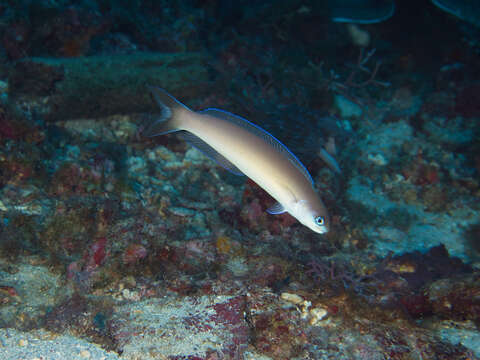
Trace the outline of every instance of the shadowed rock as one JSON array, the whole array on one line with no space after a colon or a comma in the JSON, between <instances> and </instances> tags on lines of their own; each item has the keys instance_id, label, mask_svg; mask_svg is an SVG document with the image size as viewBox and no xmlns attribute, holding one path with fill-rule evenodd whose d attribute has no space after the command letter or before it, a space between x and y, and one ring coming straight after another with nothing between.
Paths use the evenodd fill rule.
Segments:
<instances>
[{"instance_id":1,"label":"shadowed rock","mask_svg":"<svg viewBox=\"0 0 480 360\"><path fill-rule=\"evenodd\" d=\"M100 56L62 59L44 58L31 58L18 62L12 69L9 79L12 100L18 103L27 102L33 105L33 110L41 114L48 121L53 121L77 118L95 118L116 114L148 112L152 110L152 103L146 87L148 84L161 86L175 93L182 94L183 99L190 99L198 90L199 86L204 86L207 81L206 57L198 53L179 53L171 54L149 53L139 53L134 55Z\"/></svg>"}]
</instances>

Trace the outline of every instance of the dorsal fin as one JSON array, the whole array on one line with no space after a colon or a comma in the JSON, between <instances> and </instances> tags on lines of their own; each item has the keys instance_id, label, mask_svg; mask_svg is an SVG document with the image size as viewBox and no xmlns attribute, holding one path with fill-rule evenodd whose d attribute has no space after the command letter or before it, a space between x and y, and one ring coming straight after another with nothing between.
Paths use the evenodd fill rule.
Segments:
<instances>
[{"instance_id":1,"label":"dorsal fin","mask_svg":"<svg viewBox=\"0 0 480 360\"><path fill-rule=\"evenodd\" d=\"M263 139L286 157L310 182L313 186L313 180L307 169L305 167L299 160L288 148L272 135L260 127L239 116L220 109L213 108L209 108L199 112L211 116L221 118L240 126L255 135Z\"/></svg>"}]
</instances>

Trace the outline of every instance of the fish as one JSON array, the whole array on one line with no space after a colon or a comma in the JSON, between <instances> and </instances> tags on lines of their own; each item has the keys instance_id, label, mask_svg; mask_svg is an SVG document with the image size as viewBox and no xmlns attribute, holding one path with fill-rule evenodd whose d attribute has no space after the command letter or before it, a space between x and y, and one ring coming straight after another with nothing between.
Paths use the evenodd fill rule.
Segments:
<instances>
[{"instance_id":1,"label":"fish","mask_svg":"<svg viewBox=\"0 0 480 360\"><path fill-rule=\"evenodd\" d=\"M334 156L336 155L336 150L335 139L333 136L329 136L327 140L325 147L320 149L318 154L319 156L329 167L331 169L337 174L341 174L341 169L339 165Z\"/></svg>"},{"instance_id":2,"label":"fish","mask_svg":"<svg viewBox=\"0 0 480 360\"><path fill-rule=\"evenodd\" d=\"M330 219L326 208L315 189L313 180L307 169L292 152L275 137L257 125L239 116L226 111L214 108L208 108L198 112L191 110L166 91L160 87L148 86L152 97L159 107L161 113L143 132L144 136L151 137L171 133L175 133L226 169L234 174L248 177L274 198L277 202L266 211L270 214L279 214L287 212L305 226L317 233L324 234L330 230Z\"/></svg>"},{"instance_id":3,"label":"fish","mask_svg":"<svg viewBox=\"0 0 480 360\"><path fill-rule=\"evenodd\" d=\"M319 156L328 166L330 168L337 174L341 174L341 170L339 165L335 158L326 150L322 148L321 147L318 154Z\"/></svg>"}]
</instances>

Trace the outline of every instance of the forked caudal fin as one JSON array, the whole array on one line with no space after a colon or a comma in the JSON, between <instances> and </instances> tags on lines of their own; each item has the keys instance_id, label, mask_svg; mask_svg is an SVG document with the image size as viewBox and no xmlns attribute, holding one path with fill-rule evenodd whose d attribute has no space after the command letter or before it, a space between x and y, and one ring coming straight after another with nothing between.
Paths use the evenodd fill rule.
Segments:
<instances>
[{"instance_id":1,"label":"forked caudal fin","mask_svg":"<svg viewBox=\"0 0 480 360\"><path fill-rule=\"evenodd\" d=\"M149 86L149 89L153 98L158 105L161 111L159 118L143 132L143 135L150 137L176 132L187 142L227 170L236 175L242 176L243 174L238 168L227 159L208 144L194 134L187 131L183 131L178 115L180 109L185 109L190 111L188 108L163 89L157 87Z\"/></svg>"},{"instance_id":2,"label":"forked caudal fin","mask_svg":"<svg viewBox=\"0 0 480 360\"><path fill-rule=\"evenodd\" d=\"M165 134L181 130L176 115L179 109L183 108L188 109L187 107L178 101L166 91L158 87L148 86L152 97L159 107L161 111L159 118L146 129L142 133L144 136L151 137Z\"/></svg>"}]
</instances>

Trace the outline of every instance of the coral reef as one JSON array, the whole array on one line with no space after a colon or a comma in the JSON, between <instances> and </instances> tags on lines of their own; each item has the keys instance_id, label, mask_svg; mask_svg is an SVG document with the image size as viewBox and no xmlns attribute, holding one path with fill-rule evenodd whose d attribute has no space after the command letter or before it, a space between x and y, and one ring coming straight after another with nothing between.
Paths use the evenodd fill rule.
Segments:
<instances>
[{"instance_id":1,"label":"coral reef","mask_svg":"<svg viewBox=\"0 0 480 360\"><path fill-rule=\"evenodd\" d=\"M480 262L480 166L478 29L441 11L427 11L424 3L398 2L395 16L379 24L351 26L330 21L329 9L318 2L268 1L249 6L246 1L157 1L71 0L41 1L24 0L0 3L0 304L0 358L5 359L126 359L212 360L229 359L480 359ZM148 138L141 131L160 115L145 86L161 86L179 97L193 110L216 107L240 114L273 134L295 153L310 173L330 215L331 230L323 236L312 232L288 214L270 215L265 211L275 201L253 181L229 173L173 134Z\"/></svg>"}]
</instances>

